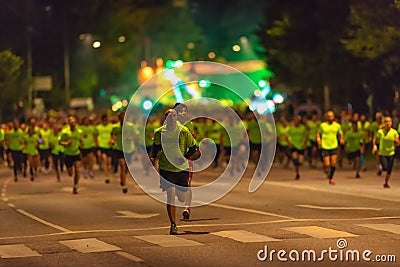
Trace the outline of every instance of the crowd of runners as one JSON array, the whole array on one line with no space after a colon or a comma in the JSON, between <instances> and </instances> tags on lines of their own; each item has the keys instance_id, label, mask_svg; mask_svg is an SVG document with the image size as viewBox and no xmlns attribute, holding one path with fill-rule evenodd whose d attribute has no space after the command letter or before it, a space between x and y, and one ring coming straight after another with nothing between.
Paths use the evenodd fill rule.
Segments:
<instances>
[{"instance_id":1,"label":"crowd of runners","mask_svg":"<svg viewBox=\"0 0 400 267\"><path fill-rule=\"evenodd\" d=\"M209 168L225 168L229 166L231 176L244 170L248 164L253 166L257 165L257 175L266 175L267 165L273 161L285 167L293 165L295 173L294 179L299 180L301 176L300 169L308 162L308 168L322 168L330 185L335 185L334 175L337 167L342 167L344 160L354 168L356 179L360 179L362 171L366 171L365 157L374 157L377 175L385 174L383 188L390 188L389 181L395 160L400 154L398 150L400 125L398 117L376 112L374 120L368 120L366 115L344 110L337 116L331 111L326 112L322 119L316 114L287 117L282 116L274 121L271 116L256 116L249 110L232 114L228 112L216 113L213 119L202 117L189 120L187 105L177 103L162 115L153 115L146 118L134 118L135 114L126 114L122 111L99 115L91 114L80 118L76 116L53 116L42 119L31 118L28 122L14 121L2 125L0 129L0 160L13 171L14 181L27 177L33 182L37 179L46 179L51 176L60 183L60 173L66 170L69 176L73 178L73 194L77 194L80 176L89 179L102 179L108 184L112 175L119 176L122 192L127 193L126 179L128 174L128 166L134 161L142 166L143 172L135 175L148 175L151 161L160 174L160 188L167 193L167 212L171 223L170 234L177 234L175 197L184 204L185 208L182 214L184 220L190 219L190 207L192 198L191 185L193 174L193 161L201 157L211 157ZM167 150L175 156L174 163L166 154ZM174 146L173 142L178 142L179 146ZM249 152L249 158L243 157Z\"/></svg>"},{"instance_id":2,"label":"crowd of runners","mask_svg":"<svg viewBox=\"0 0 400 267\"><path fill-rule=\"evenodd\" d=\"M127 192L126 182L127 164L133 160L142 161L145 175L149 169L148 161L153 145L155 130L162 126L164 120L163 116L151 116L147 119L127 118L123 127L125 113L121 111L97 116L93 114L79 118L75 116L63 117L52 116L41 119L32 118L26 122L16 120L2 125L0 129L0 161L12 168L15 183L22 177L29 177L32 182L43 174L54 173L55 180L60 181L60 173L66 169L69 175L74 176L74 187L73 192L77 193L79 177L94 178L96 169L96 176L109 184L111 175L119 175L123 193ZM333 178L337 166L342 167L344 160L352 164L355 171L355 178L359 178L366 169L365 157L374 153L376 161L376 171L379 176L385 171L385 188L390 188L388 183L393 167L399 142L398 133L400 127L397 116L392 118L378 111L373 120L367 120L367 115L343 111L337 116L330 110L320 119L317 114L275 118L276 136L276 150L275 161L286 167L293 165L295 172L294 179L300 179L301 174L300 170L305 161L310 168L322 167L331 185L336 184ZM207 151L207 143L211 140L217 147L211 168L224 168L229 161L235 166L230 172L241 171L247 164L247 159L242 158L243 143L249 139L250 162L258 164L261 149L273 150L273 134L274 128L271 121L265 120L257 121L252 111L238 112L236 117L217 113L217 119L197 118L187 123L187 108L185 112L178 113L178 117L192 134L198 146L203 139L207 138L207 142L202 141L203 150ZM240 135L240 128L245 127L249 136ZM122 142L122 128L126 131Z\"/></svg>"}]
</instances>

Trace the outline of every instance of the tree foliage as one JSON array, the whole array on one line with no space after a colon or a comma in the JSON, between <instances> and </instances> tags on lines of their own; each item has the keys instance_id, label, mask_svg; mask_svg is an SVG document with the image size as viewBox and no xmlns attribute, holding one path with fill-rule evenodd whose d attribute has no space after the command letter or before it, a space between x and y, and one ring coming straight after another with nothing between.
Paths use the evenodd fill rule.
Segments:
<instances>
[{"instance_id":1,"label":"tree foliage","mask_svg":"<svg viewBox=\"0 0 400 267\"><path fill-rule=\"evenodd\" d=\"M277 75L277 79L290 87L302 89L313 88L322 100L322 90L323 86L330 86L334 101L342 103L354 99L362 104L362 98L379 91L380 99L390 99L390 94L394 86L399 85L399 81L395 73L399 73L399 52L395 50L399 46L400 26L399 5L395 5L396 1L384 0L380 1L368 0L323 1L317 0L299 0L294 2L289 0L271 0L265 10L266 21L262 26L262 30L259 34L263 45L266 49L266 55L269 65ZM381 100L380 106L384 106L388 101Z\"/></svg>"}]
</instances>

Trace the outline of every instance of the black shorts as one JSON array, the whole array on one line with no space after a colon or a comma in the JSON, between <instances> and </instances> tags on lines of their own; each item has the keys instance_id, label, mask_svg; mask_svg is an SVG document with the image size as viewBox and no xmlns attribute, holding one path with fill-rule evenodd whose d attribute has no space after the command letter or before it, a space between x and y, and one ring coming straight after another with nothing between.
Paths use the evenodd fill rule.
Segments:
<instances>
[{"instance_id":1,"label":"black shorts","mask_svg":"<svg viewBox=\"0 0 400 267\"><path fill-rule=\"evenodd\" d=\"M107 157L112 157L113 153L113 149L109 148L98 148L98 151L102 152L100 153L102 154L106 154Z\"/></svg>"},{"instance_id":2,"label":"black shorts","mask_svg":"<svg viewBox=\"0 0 400 267\"><path fill-rule=\"evenodd\" d=\"M80 154L72 156L66 155L64 157L64 161L67 168L69 168L73 166L75 162L80 161L81 159L81 158Z\"/></svg>"},{"instance_id":3,"label":"black shorts","mask_svg":"<svg viewBox=\"0 0 400 267\"><path fill-rule=\"evenodd\" d=\"M330 150L326 149L322 149L322 157L332 156L337 154L337 149L328 149Z\"/></svg>"},{"instance_id":4,"label":"black shorts","mask_svg":"<svg viewBox=\"0 0 400 267\"><path fill-rule=\"evenodd\" d=\"M350 160L354 159L361 156L360 150L358 150L354 152L348 152L347 158Z\"/></svg>"},{"instance_id":5,"label":"black shorts","mask_svg":"<svg viewBox=\"0 0 400 267\"><path fill-rule=\"evenodd\" d=\"M317 147L318 149L318 143L315 141L310 140L309 142L311 143L307 146L311 148L313 147Z\"/></svg>"},{"instance_id":6,"label":"black shorts","mask_svg":"<svg viewBox=\"0 0 400 267\"><path fill-rule=\"evenodd\" d=\"M181 191L184 192L188 191L188 187L189 187L188 183L189 177L189 173L187 170L179 172L173 172L160 169L160 188L164 191L173 186L174 186Z\"/></svg>"},{"instance_id":7,"label":"black shorts","mask_svg":"<svg viewBox=\"0 0 400 267\"><path fill-rule=\"evenodd\" d=\"M118 159L124 158L124 154L123 151L117 150L113 150L114 156L117 160Z\"/></svg>"},{"instance_id":8,"label":"black shorts","mask_svg":"<svg viewBox=\"0 0 400 267\"><path fill-rule=\"evenodd\" d=\"M253 151L257 151L261 152L261 143L258 144L250 142L250 150Z\"/></svg>"},{"instance_id":9,"label":"black shorts","mask_svg":"<svg viewBox=\"0 0 400 267\"><path fill-rule=\"evenodd\" d=\"M82 157L86 157L89 153L94 153L94 148L85 149L81 148L80 149Z\"/></svg>"},{"instance_id":10,"label":"black shorts","mask_svg":"<svg viewBox=\"0 0 400 267\"><path fill-rule=\"evenodd\" d=\"M291 153L295 153L296 152L300 155L304 155L304 149L300 149L302 150L293 147L292 149L291 147Z\"/></svg>"}]
</instances>

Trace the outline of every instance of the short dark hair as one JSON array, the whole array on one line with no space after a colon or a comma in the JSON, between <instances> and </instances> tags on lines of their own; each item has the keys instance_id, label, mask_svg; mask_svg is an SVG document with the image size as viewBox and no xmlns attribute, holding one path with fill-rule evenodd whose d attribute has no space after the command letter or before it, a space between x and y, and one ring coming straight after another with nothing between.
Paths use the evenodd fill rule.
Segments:
<instances>
[{"instance_id":1,"label":"short dark hair","mask_svg":"<svg viewBox=\"0 0 400 267\"><path fill-rule=\"evenodd\" d=\"M182 103L176 103L173 108L174 109L178 111L182 109L182 108L186 108L187 111L188 109L187 105L186 105Z\"/></svg>"}]
</instances>

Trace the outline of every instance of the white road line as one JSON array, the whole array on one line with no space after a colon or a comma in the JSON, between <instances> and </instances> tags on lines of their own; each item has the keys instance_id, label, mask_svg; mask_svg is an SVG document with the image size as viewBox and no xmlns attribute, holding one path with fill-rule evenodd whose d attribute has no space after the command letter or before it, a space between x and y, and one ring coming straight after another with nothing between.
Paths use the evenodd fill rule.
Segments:
<instances>
[{"instance_id":1,"label":"white road line","mask_svg":"<svg viewBox=\"0 0 400 267\"><path fill-rule=\"evenodd\" d=\"M310 219L277 220L269 221L246 222L232 223L208 224L201 224L179 225L177 226L181 229L187 229L201 227L235 227L251 225L265 225L281 223L302 222L322 222L333 221L337 222L344 221L362 221L381 220L396 219L400 219L400 216L395 216L391 217L378 217L356 218L344 218L334 219L330 218ZM139 232L146 231L146 232L156 230L154 231L169 229L169 227L163 226L159 227L137 228L115 229L105 229L89 230L75 231L55 233L34 235L15 236L1 237L0 236L0 240L12 240L19 239L36 238L40 238L52 236L58 236L86 234L107 233Z\"/></svg>"},{"instance_id":2,"label":"white road line","mask_svg":"<svg viewBox=\"0 0 400 267\"><path fill-rule=\"evenodd\" d=\"M7 203L8 206L12 208L15 208L15 205L11 203Z\"/></svg>"},{"instance_id":3,"label":"white road line","mask_svg":"<svg viewBox=\"0 0 400 267\"><path fill-rule=\"evenodd\" d=\"M358 236L347 232L330 229L317 226L306 226L304 227L298 227L280 228L282 229L310 236L316 238L322 239L329 238L353 237Z\"/></svg>"},{"instance_id":4,"label":"white road line","mask_svg":"<svg viewBox=\"0 0 400 267\"><path fill-rule=\"evenodd\" d=\"M390 224L358 224L358 226L366 227L371 229L383 231L389 232L393 233L398 234L400 235L400 225Z\"/></svg>"},{"instance_id":5,"label":"white road line","mask_svg":"<svg viewBox=\"0 0 400 267\"><path fill-rule=\"evenodd\" d=\"M107 243L106 243L95 238L90 238L86 239L68 240L62 241L58 241L59 243L69 247L71 249L77 250L78 251L82 253L104 252L111 251L117 251L122 249L118 247Z\"/></svg>"},{"instance_id":6,"label":"white road line","mask_svg":"<svg viewBox=\"0 0 400 267\"><path fill-rule=\"evenodd\" d=\"M214 204L209 204L209 206L215 206L213 207L223 208L227 209L240 211L257 214L271 216L286 219L291 219L289 220L295 219L295 218L277 214L267 212L256 210L243 208L220 204L212 203Z\"/></svg>"},{"instance_id":7,"label":"white road line","mask_svg":"<svg viewBox=\"0 0 400 267\"><path fill-rule=\"evenodd\" d=\"M135 238L151 243L159 245L163 247L182 247L195 246L199 246L203 244L194 241L171 235L148 235L146 236L134 236Z\"/></svg>"},{"instance_id":8,"label":"white road line","mask_svg":"<svg viewBox=\"0 0 400 267\"><path fill-rule=\"evenodd\" d=\"M140 258L136 256L130 254L126 252L120 251L114 253L116 254L123 257L135 262L144 262L143 259Z\"/></svg>"},{"instance_id":9,"label":"white road line","mask_svg":"<svg viewBox=\"0 0 400 267\"><path fill-rule=\"evenodd\" d=\"M0 246L0 257L4 259L9 258L14 258L29 257L42 256L42 255L26 246L22 244L17 244L13 245L4 245Z\"/></svg>"},{"instance_id":10,"label":"white road line","mask_svg":"<svg viewBox=\"0 0 400 267\"><path fill-rule=\"evenodd\" d=\"M158 214L141 214L129 211L118 211L116 212L121 214L123 215L115 216L113 217L124 218L143 219L151 218L152 217L160 215Z\"/></svg>"},{"instance_id":11,"label":"white road line","mask_svg":"<svg viewBox=\"0 0 400 267\"><path fill-rule=\"evenodd\" d=\"M64 232L71 232L71 230L65 228L49 222L42 219L25 211L21 209L17 209L18 212L38 222L46 225L61 231Z\"/></svg>"},{"instance_id":12,"label":"white road line","mask_svg":"<svg viewBox=\"0 0 400 267\"><path fill-rule=\"evenodd\" d=\"M264 242L276 241L280 241L282 240L272 238L272 237L261 235L243 230L234 230L230 231L223 231L212 233L214 235L220 236L226 238L232 239L243 243Z\"/></svg>"},{"instance_id":13,"label":"white road line","mask_svg":"<svg viewBox=\"0 0 400 267\"><path fill-rule=\"evenodd\" d=\"M382 210L381 208L377 208L361 207L328 207L309 205L295 205L299 207L314 209L327 210L373 210L377 211Z\"/></svg>"}]
</instances>

